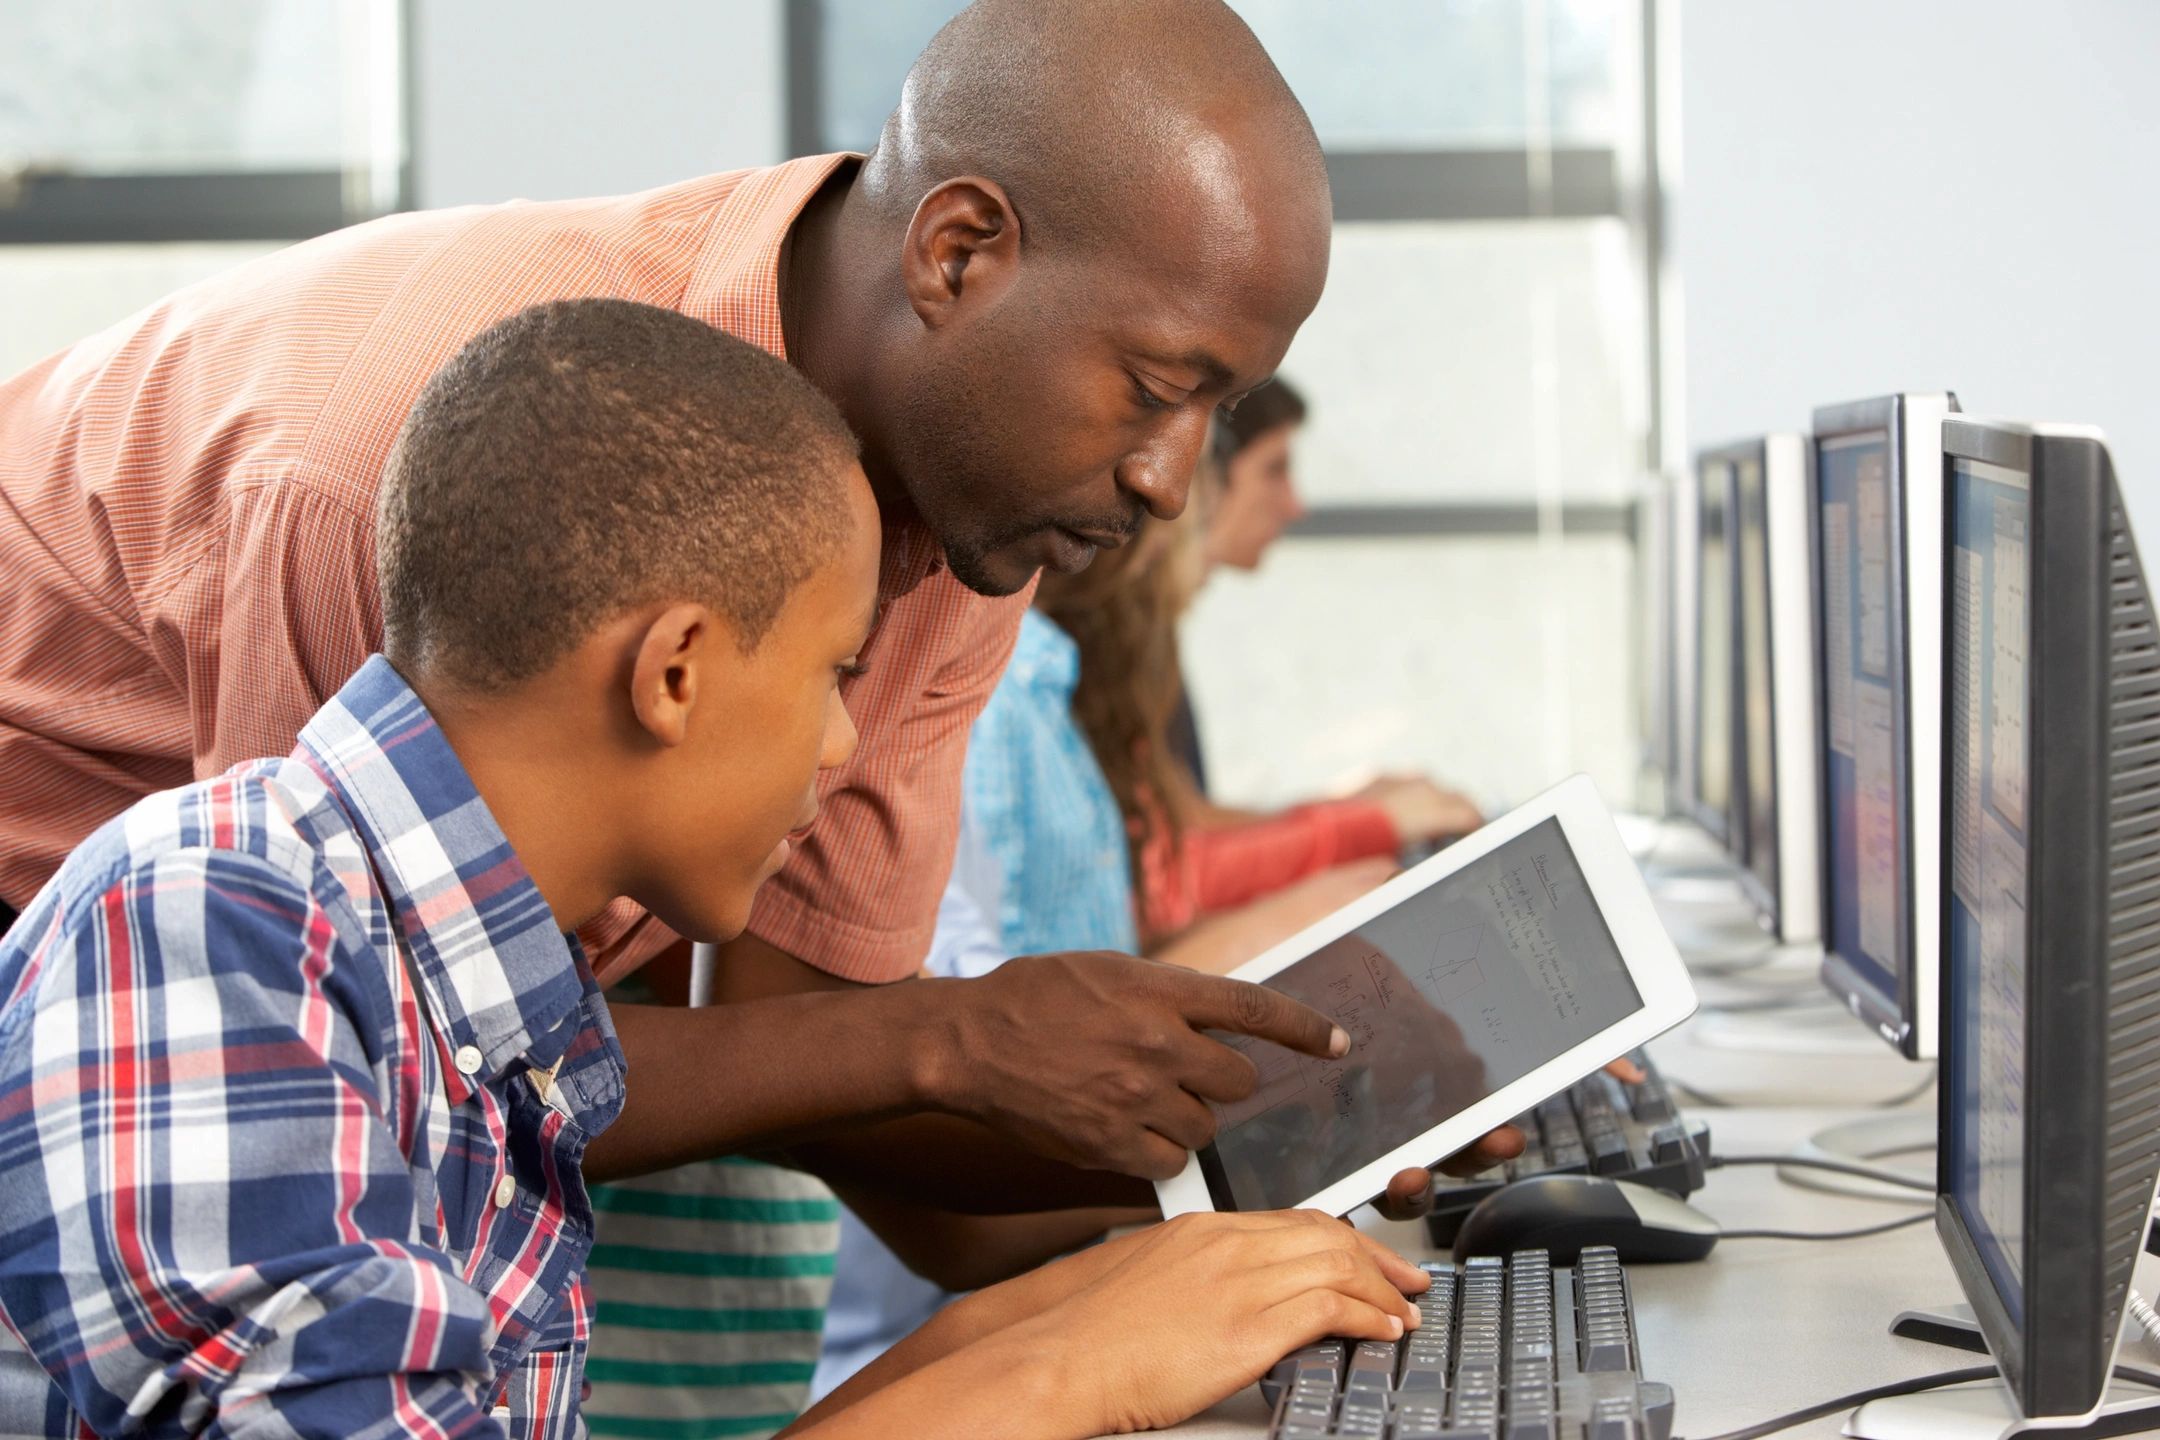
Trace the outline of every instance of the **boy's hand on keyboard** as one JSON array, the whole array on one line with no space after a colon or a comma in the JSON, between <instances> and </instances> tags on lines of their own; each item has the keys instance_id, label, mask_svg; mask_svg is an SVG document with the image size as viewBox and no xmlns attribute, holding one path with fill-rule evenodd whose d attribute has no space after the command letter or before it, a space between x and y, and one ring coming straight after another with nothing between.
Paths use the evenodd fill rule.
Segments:
<instances>
[{"instance_id":1,"label":"boy's hand on keyboard","mask_svg":"<svg viewBox=\"0 0 2160 1440\"><path fill-rule=\"evenodd\" d=\"M1430 1281L1421 1270L1375 1241L1317 1211L1185 1215L1101 1247L1094 1278L1029 1321L998 1333L1038 1353L1053 1347L1073 1358L1060 1367L1076 1410L1076 1433L1120 1433L1172 1425L1254 1382L1285 1354L1326 1335L1391 1341L1419 1322L1416 1307L1403 1297L1422 1293ZM1002 1285L975 1298L995 1302Z\"/></svg>"}]
</instances>

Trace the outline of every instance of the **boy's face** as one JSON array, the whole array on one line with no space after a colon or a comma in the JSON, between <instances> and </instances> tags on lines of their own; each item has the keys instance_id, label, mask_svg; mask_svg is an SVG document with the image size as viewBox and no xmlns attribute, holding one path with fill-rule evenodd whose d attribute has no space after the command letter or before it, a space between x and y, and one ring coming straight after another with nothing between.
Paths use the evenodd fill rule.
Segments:
<instances>
[{"instance_id":1,"label":"boy's face","mask_svg":"<svg viewBox=\"0 0 2160 1440\"><path fill-rule=\"evenodd\" d=\"M652 836L647 893L634 896L679 933L699 941L731 938L744 930L756 889L787 861L793 837L817 817L817 772L843 764L853 752L857 733L840 697L839 681L854 665L875 616L881 525L874 499L859 466L850 465L850 530L825 563L797 586L755 650L745 656L725 637L704 668L686 739L658 810L665 824Z\"/></svg>"}]
</instances>

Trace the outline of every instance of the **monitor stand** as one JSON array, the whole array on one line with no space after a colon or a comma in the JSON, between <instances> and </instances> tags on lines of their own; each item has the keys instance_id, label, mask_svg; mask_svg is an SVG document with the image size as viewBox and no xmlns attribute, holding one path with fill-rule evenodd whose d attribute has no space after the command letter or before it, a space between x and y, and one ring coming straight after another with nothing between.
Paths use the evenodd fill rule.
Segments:
<instances>
[{"instance_id":1,"label":"monitor stand","mask_svg":"<svg viewBox=\"0 0 2160 1440\"><path fill-rule=\"evenodd\" d=\"M2020 1416L2005 1386L1999 1380L1872 1401L1852 1413L1843 1433L1868 1440L2001 1440L2027 1433L2055 1436L2104 1437L2146 1432L2160 1427L2160 1394L2141 1386L2111 1383L2095 1416L2079 1421L2033 1420ZM1969 1306L1901 1312L1889 1327L1893 1335L1986 1355L1986 1347ZM2134 1363L2145 1333L2126 1312L2115 1364ZM2132 1284L2143 1294L2160 1282L2160 1263L2148 1252L2138 1255Z\"/></svg>"},{"instance_id":2,"label":"monitor stand","mask_svg":"<svg viewBox=\"0 0 2160 1440\"><path fill-rule=\"evenodd\" d=\"M1937 1111L1933 1108L1887 1111L1824 1128L1793 1149L1794 1158L1832 1161L1903 1176L1933 1186L1932 1164L1925 1172L1876 1163L1897 1155L1933 1153L1937 1135ZM1809 1167L1779 1168L1780 1180L1806 1188L1858 1197L1915 1201L1930 1197L1911 1188ZM1855 1027L1855 1032L1879 1045L1870 1034Z\"/></svg>"},{"instance_id":3,"label":"monitor stand","mask_svg":"<svg viewBox=\"0 0 2160 1440\"><path fill-rule=\"evenodd\" d=\"M1854 1022L1852 1014L1823 992L1823 1004L1733 1011L1707 1010L1697 1017L1690 1030L1690 1038L1697 1044L1716 1049L1814 1056L1880 1056L1885 1052L1882 1040Z\"/></svg>"}]
</instances>

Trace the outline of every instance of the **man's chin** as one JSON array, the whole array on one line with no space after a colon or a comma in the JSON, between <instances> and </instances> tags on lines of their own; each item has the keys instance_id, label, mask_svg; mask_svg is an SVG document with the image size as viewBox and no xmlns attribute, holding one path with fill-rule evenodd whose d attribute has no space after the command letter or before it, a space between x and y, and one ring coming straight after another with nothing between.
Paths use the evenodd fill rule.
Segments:
<instances>
[{"instance_id":1,"label":"man's chin","mask_svg":"<svg viewBox=\"0 0 2160 1440\"><path fill-rule=\"evenodd\" d=\"M1032 581L1043 566L1045 559L1035 552L1038 547L1030 540L987 552L959 552L948 549L947 564L955 579L975 593L989 598L1001 598L1017 594Z\"/></svg>"}]
</instances>

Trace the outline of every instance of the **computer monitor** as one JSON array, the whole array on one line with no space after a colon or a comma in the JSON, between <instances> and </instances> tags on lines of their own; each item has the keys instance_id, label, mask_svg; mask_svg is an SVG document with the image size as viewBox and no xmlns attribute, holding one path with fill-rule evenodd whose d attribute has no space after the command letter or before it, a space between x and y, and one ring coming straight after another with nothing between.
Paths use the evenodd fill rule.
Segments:
<instances>
[{"instance_id":1,"label":"computer monitor","mask_svg":"<svg viewBox=\"0 0 2160 1440\"><path fill-rule=\"evenodd\" d=\"M1818 825L1812 601L1808 559L1806 441L1798 434L1777 434L1719 451L1733 474L1732 540L1735 586L1737 731L1735 805L1737 839L1732 848L1742 867L1741 885L1767 929L1788 945L1811 943L1819 936L1821 834Z\"/></svg>"},{"instance_id":2,"label":"computer monitor","mask_svg":"<svg viewBox=\"0 0 2160 1440\"><path fill-rule=\"evenodd\" d=\"M2025 1418L2089 1416L2102 1402L2160 1168L2160 631L2104 442L2096 431L1952 419L1942 425L1947 504L1945 744L1949 759L1941 863L1948 879L1938 907L1945 938L1936 1228L2011 1397Z\"/></svg>"},{"instance_id":3,"label":"computer monitor","mask_svg":"<svg viewBox=\"0 0 2160 1440\"><path fill-rule=\"evenodd\" d=\"M1707 453L1696 466L1695 584L1693 666L1692 782L1686 813L1729 852L1734 846L1736 712L1735 705L1734 597L1731 522L1733 466Z\"/></svg>"},{"instance_id":4,"label":"computer monitor","mask_svg":"<svg viewBox=\"0 0 2160 1440\"><path fill-rule=\"evenodd\" d=\"M1674 476L1669 486L1666 537L1670 576L1666 637L1673 766L1669 775L1668 800L1671 815L1688 817L1694 814L1697 785L1695 743L1696 718L1697 584L1697 478L1693 469Z\"/></svg>"},{"instance_id":5,"label":"computer monitor","mask_svg":"<svg viewBox=\"0 0 2160 1440\"><path fill-rule=\"evenodd\" d=\"M1673 618L1675 614L1672 515L1677 491L1667 475L1652 476L1638 497L1635 520L1638 545L1638 602L1643 608L1643 623L1639 630L1643 756L1661 788L1657 809L1670 809L1676 796L1679 771L1678 729L1673 713L1678 689L1674 676Z\"/></svg>"},{"instance_id":6,"label":"computer monitor","mask_svg":"<svg viewBox=\"0 0 2160 1440\"><path fill-rule=\"evenodd\" d=\"M1933 1058L1937 1037L1941 762L1940 747L1942 512L1941 425L1956 401L1946 394L1903 394L1819 409L1813 418L1810 521L1819 704L1819 742L1824 850L1822 918L1824 982L1852 1011L1910 1059Z\"/></svg>"}]
</instances>

